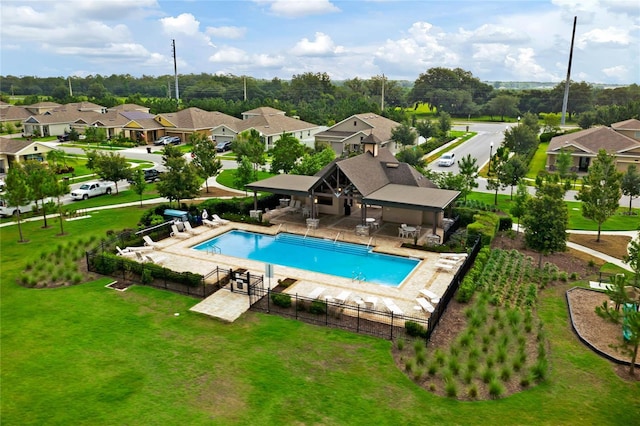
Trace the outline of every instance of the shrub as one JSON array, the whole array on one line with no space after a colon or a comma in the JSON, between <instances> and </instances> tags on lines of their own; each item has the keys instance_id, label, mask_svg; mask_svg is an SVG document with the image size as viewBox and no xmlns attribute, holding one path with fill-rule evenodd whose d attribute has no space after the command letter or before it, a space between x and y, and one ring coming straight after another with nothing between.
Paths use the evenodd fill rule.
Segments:
<instances>
[{"instance_id":1,"label":"shrub","mask_svg":"<svg viewBox=\"0 0 640 426\"><path fill-rule=\"evenodd\" d=\"M500 373L500 379L505 382L510 380L512 374L512 370L507 366L503 366Z\"/></svg>"},{"instance_id":2,"label":"shrub","mask_svg":"<svg viewBox=\"0 0 640 426\"><path fill-rule=\"evenodd\" d=\"M513 221L511 217L509 216L500 216L499 219L499 231L503 231L510 230L512 229Z\"/></svg>"},{"instance_id":3,"label":"shrub","mask_svg":"<svg viewBox=\"0 0 640 426\"><path fill-rule=\"evenodd\" d=\"M404 349L404 345L405 343L404 339L398 339L396 342L396 346L398 350L402 351Z\"/></svg>"},{"instance_id":4,"label":"shrub","mask_svg":"<svg viewBox=\"0 0 640 426\"><path fill-rule=\"evenodd\" d=\"M495 379L492 379L489 384L489 395L493 398L497 398L501 396L504 392L504 387L500 382Z\"/></svg>"},{"instance_id":5,"label":"shrub","mask_svg":"<svg viewBox=\"0 0 640 426\"><path fill-rule=\"evenodd\" d=\"M291 297L289 294L283 293L272 293L271 296L273 303L277 306L284 307L282 308L287 308L291 307L292 301L291 302Z\"/></svg>"},{"instance_id":6,"label":"shrub","mask_svg":"<svg viewBox=\"0 0 640 426\"><path fill-rule=\"evenodd\" d=\"M150 284L153 280L153 278L150 270L146 269L144 269L142 270L141 279L141 283L146 285Z\"/></svg>"},{"instance_id":7,"label":"shrub","mask_svg":"<svg viewBox=\"0 0 640 426\"><path fill-rule=\"evenodd\" d=\"M314 300L311 304L309 311L310 313L318 315L325 314L327 309L327 307L326 302L321 301L317 300Z\"/></svg>"},{"instance_id":8,"label":"shrub","mask_svg":"<svg viewBox=\"0 0 640 426\"><path fill-rule=\"evenodd\" d=\"M486 368L481 372L481 377L484 383L488 383L495 379L495 372L490 368Z\"/></svg>"},{"instance_id":9,"label":"shrub","mask_svg":"<svg viewBox=\"0 0 640 426\"><path fill-rule=\"evenodd\" d=\"M478 395L478 389L476 384L472 384L469 388L467 393L470 398L476 398Z\"/></svg>"},{"instance_id":10,"label":"shrub","mask_svg":"<svg viewBox=\"0 0 640 426\"><path fill-rule=\"evenodd\" d=\"M455 381L451 380L448 380L445 386L445 391L448 397L456 397L457 393L457 387Z\"/></svg>"},{"instance_id":11,"label":"shrub","mask_svg":"<svg viewBox=\"0 0 640 426\"><path fill-rule=\"evenodd\" d=\"M540 359L531 367L531 373L534 380L540 382L546 379L547 373L547 361L544 359Z\"/></svg>"},{"instance_id":12,"label":"shrub","mask_svg":"<svg viewBox=\"0 0 640 426\"><path fill-rule=\"evenodd\" d=\"M405 324L405 328L408 335L414 337L421 337L426 338L427 334L427 330L422 325L417 323L418 322L410 321L406 321Z\"/></svg>"},{"instance_id":13,"label":"shrub","mask_svg":"<svg viewBox=\"0 0 640 426\"><path fill-rule=\"evenodd\" d=\"M419 365L424 365L426 362L426 354L423 352L420 352L416 353L416 364Z\"/></svg>"}]
</instances>

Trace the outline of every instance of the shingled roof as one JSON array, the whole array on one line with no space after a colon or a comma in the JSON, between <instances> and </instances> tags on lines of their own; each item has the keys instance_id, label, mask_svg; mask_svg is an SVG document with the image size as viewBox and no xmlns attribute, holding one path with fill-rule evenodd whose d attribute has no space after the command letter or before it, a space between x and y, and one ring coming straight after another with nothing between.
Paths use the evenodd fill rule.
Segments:
<instances>
[{"instance_id":1,"label":"shingled roof","mask_svg":"<svg viewBox=\"0 0 640 426\"><path fill-rule=\"evenodd\" d=\"M600 149L604 149L608 154L621 153L633 149L637 149L640 143L632 139L617 132L613 129L609 127L596 127L565 135L557 136L551 139L547 152L554 153L559 151L564 148L573 148L588 154L596 155Z\"/></svg>"},{"instance_id":2,"label":"shingled roof","mask_svg":"<svg viewBox=\"0 0 640 426\"><path fill-rule=\"evenodd\" d=\"M636 119L630 119L611 124L611 128L615 130L631 130L640 131L640 120Z\"/></svg>"}]
</instances>

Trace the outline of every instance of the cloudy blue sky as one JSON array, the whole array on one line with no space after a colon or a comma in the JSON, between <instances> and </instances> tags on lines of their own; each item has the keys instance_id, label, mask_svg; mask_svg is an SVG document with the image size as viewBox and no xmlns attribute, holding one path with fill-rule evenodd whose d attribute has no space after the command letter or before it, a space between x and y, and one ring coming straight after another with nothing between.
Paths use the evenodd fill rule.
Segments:
<instances>
[{"instance_id":1,"label":"cloudy blue sky","mask_svg":"<svg viewBox=\"0 0 640 426\"><path fill-rule=\"evenodd\" d=\"M572 72L572 80L616 84L640 83L640 2L636 0L592 0L412 1L390 0L246 0L242 1L200 0L169 1L157 0L65 0L49 1L27 0L1 0L0 5L0 75L71 76L130 74L134 76L174 74L171 44L175 38L179 74L216 73L286 79L305 72L326 72L335 80L384 74L391 79L413 80L431 67L463 68L482 80L559 82L566 76L573 17L578 16Z\"/></svg>"}]
</instances>

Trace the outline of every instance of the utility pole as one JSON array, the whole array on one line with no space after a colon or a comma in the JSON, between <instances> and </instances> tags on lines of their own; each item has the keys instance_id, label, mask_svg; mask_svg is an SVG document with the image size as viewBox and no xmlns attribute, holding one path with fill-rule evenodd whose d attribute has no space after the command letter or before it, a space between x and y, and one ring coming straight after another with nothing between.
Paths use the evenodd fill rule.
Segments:
<instances>
[{"instance_id":1,"label":"utility pole","mask_svg":"<svg viewBox=\"0 0 640 426\"><path fill-rule=\"evenodd\" d=\"M72 87L71 83L70 76L68 76L69 95L71 97L73 97Z\"/></svg>"},{"instance_id":2,"label":"utility pole","mask_svg":"<svg viewBox=\"0 0 640 426\"><path fill-rule=\"evenodd\" d=\"M247 99L247 91L246 76L244 76L243 79L244 97L244 101L248 100Z\"/></svg>"},{"instance_id":3,"label":"utility pole","mask_svg":"<svg viewBox=\"0 0 640 426\"><path fill-rule=\"evenodd\" d=\"M382 81L381 100L381 112L385 111L384 110L384 99L385 93L384 95L385 87L385 77L383 73L382 75Z\"/></svg>"},{"instance_id":4,"label":"utility pole","mask_svg":"<svg viewBox=\"0 0 640 426\"><path fill-rule=\"evenodd\" d=\"M179 105L180 100L179 95L178 80L177 65L176 54L175 39L172 40L173 55L174 65L175 85L175 95L178 105Z\"/></svg>"},{"instance_id":5,"label":"utility pole","mask_svg":"<svg viewBox=\"0 0 640 426\"><path fill-rule=\"evenodd\" d=\"M561 118L561 126L565 126L565 120L567 107L568 103L568 99L570 83L570 79L572 60L574 44L575 32L576 30L577 16L574 16L573 30L572 33L570 52L569 59L564 95L563 102Z\"/></svg>"}]
</instances>

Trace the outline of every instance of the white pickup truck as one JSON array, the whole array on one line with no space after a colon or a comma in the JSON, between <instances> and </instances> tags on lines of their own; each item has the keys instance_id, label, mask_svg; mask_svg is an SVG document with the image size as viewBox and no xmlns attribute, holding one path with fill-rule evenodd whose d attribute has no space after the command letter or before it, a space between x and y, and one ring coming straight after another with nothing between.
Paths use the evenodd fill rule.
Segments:
<instances>
[{"instance_id":1,"label":"white pickup truck","mask_svg":"<svg viewBox=\"0 0 640 426\"><path fill-rule=\"evenodd\" d=\"M111 194L114 188L114 184L110 182L89 182L82 184L79 188L72 191L71 194L72 199L77 200L85 200L91 197L106 194Z\"/></svg>"},{"instance_id":2,"label":"white pickup truck","mask_svg":"<svg viewBox=\"0 0 640 426\"><path fill-rule=\"evenodd\" d=\"M0 198L0 216L5 217L9 216L16 215L18 211L22 214L23 213L29 212L33 210L34 204L30 204L22 206L17 207L13 206L9 206L7 202L4 198Z\"/></svg>"}]
</instances>

